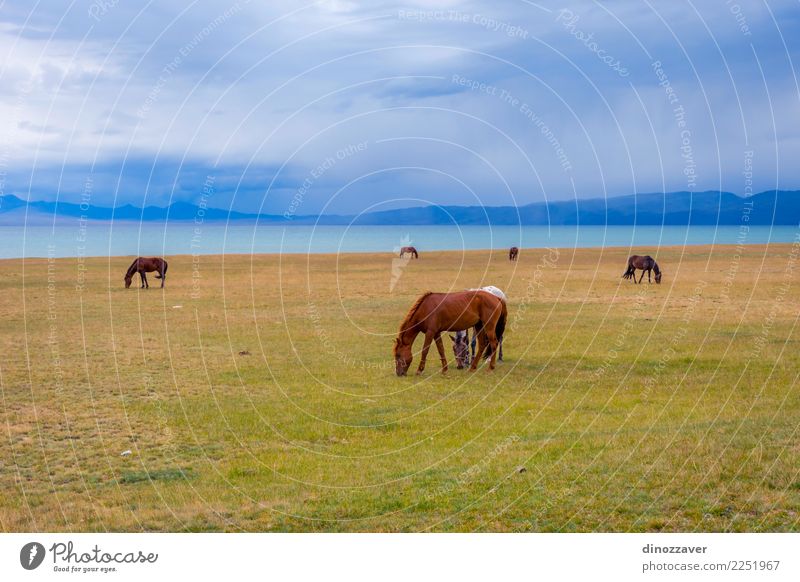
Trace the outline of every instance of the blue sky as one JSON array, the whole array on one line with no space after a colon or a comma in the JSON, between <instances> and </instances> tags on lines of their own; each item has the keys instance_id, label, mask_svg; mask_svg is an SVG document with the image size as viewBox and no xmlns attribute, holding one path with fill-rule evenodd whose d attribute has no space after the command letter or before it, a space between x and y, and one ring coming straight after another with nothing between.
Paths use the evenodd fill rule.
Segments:
<instances>
[{"instance_id":1,"label":"blue sky","mask_svg":"<svg viewBox=\"0 0 800 582\"><path fill-rule=\"evenodd\" d=\"M470 2L290 2L138 3L99 1L4 2L0 11L0 116L0 182L2 192L25 198L76 201L89 196L93 204L165 205L172 201L198 201L210 176L215 188L209 206L276 213L358 212L419 204L525 204L544 200L610 196L637 192L720 189L742 194L776 188L800 190L800 93L797 75L800 6L796 1L678 2L621 1L561 3L510 0Z\"/></svg>"}]
</instances>

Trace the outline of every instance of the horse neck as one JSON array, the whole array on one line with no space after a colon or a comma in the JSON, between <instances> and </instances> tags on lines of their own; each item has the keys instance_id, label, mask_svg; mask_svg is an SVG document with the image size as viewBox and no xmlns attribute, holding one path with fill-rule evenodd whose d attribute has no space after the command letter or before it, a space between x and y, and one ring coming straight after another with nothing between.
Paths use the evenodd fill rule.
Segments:
<instances>
[{"instance_id":1,"label":"horse neck","mask_svg":"<svg viewBox=\"0 0 800 582\"><path fill-rule=\"evenodd\" d=\"M409 328L404 329L399 333L398 338L401 346L409 345L408 346L412 345L417 336L420 332L419 327L415 325Z\"/></svg>"},{"instance_id":2,"label":"horse neck","mask_svg":"<svg viewBox=\"0 0 800 582\"><path fill-rule=\"evenodd\" d=\"M660 270L658 265L654 260L653 263L653 269L656 275L660 274Z\"/></svg>"},{"instance_id":3,"label":"horse neck","mask_svg":"<svg viewBox=\"0 0 800 582\"><path fill-rule=\"evenodd\" d=\"M136 259L131 265L128 270L126 274L126 276L127 276L131 277L137 270L138 263L138 259Z\"/></svg>"}]
</instances>

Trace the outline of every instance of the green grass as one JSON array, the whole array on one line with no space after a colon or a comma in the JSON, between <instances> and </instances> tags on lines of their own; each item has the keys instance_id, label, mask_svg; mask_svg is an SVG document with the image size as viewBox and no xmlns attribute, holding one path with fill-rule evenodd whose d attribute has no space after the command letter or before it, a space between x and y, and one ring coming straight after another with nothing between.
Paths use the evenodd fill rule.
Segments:
<instances>
[{"instance_id":1,"label":"green grass","mask_svg":"<svg viewBox=\"0 0 800 582\"><path fill-rule=\"evenodd\" d=\"M0 377L4 434L0 444L0 529L10 531L797 531L800 507L800 401L797 354L800 274L791 269L790 246L747 247L732 281L725 282L732 265L732 247L663 249L657 257L665 272L663 285L636 286L620 279L627 253L621 250L560 251L556 268L541 265L548 252L524 248L516 265L499 252L427 253L403 266L396 286L390 293L391 255L200 257L198 294L192 295L192 257L171 257L166 289L125 290L121 281L129 258L86 260L86 287L77 289L78 262L58 259L49 268L45 260L0 261ZM455 290L493 283L508 292L510 321L504 361L494 373L455 370L442 375L434 346L424 375L396 378L390 350L400 319L423 290Z\"/></svg>"},{"instance_id":2,"label":"green grass","mask_svg":"<svg viewBox=\"0 0 800 582\"><path fill-rule=\"evenodd\" d=\"M164 481L187 480L193 477L192 470L176 469L164 469L160 470L130 471L123 471L118 483L127 484L155 481Z\"/></svg>"}]
</instances>

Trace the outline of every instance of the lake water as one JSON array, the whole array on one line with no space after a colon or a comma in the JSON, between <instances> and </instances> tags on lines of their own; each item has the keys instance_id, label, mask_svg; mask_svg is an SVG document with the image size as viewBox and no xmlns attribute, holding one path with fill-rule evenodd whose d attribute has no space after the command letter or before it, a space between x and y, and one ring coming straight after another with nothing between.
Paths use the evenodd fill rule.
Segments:
<instances>
[{"instance_id":1,"label":"lake water","mask_svg":"<svg viewBox=\"0 0 800 582\"><path fill-rule=\"evenodd\" d=\"M652 251L660 246L682 245L792 242L800 231L795 227L752 227L744 234L738 226L707 227L663 226L630 227L626 226L567 226L547 227L533 226L467 227L445 226L271 226L252 224L205 224L199 227L191 223L90 223L81 226L76 223L51 226L0 226L0 258L153 255L174 255L179 254L391 252L403 245L415 245L420 251L501 248L516 246L523 248L564 247L627 247Z\"/></svg>"}]
</instances>

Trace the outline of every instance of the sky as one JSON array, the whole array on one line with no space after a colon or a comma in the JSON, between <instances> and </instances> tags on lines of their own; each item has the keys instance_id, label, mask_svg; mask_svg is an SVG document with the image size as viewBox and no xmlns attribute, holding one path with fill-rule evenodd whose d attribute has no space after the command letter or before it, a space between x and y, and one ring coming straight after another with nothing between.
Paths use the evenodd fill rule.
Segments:
<instances>
[{"instance_id":1,"label":"sky","mask_svg":"<svg viewBox=\"0 0 800 582\"><path fill-rule=\"evenodd\" d=\"M179 201L271 214L357 213L425 204L520 205L547 200L606 197L641 192L725 190L744 196L770 189L800 189L800 86L797 73L800 42L800 4L795 0L540 2L516 0L422 2L350 1L126 2L122 0L1 2L0 16L0 192L31 200L56 200L110 206L125 204L162 206Z\"/></svg>"}]
</instances>

